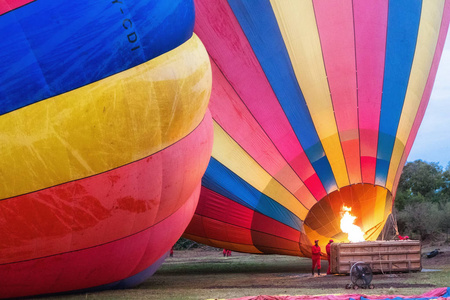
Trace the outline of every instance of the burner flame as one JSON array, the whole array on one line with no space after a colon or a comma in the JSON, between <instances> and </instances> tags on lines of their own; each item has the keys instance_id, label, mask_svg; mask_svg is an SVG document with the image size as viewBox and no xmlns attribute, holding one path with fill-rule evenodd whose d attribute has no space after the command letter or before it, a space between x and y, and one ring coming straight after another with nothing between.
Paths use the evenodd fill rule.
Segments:
<instances>
[{"instance_id":1,"label":"burner flame","mask_svg":"<svg viewBox=\"0 0 450 300\"><path fill-rule=\"evenodd\" d=\"M342 231L343 232L348 234L348 240L351 242L360 242L365 241L364 237L364 233L359 226L355 225L354 222L357 218L349 213L353 209L350 207L343 206L342 210L343 214L342 219L341 217L340 227Z\"/></svg>"}]
</instances>

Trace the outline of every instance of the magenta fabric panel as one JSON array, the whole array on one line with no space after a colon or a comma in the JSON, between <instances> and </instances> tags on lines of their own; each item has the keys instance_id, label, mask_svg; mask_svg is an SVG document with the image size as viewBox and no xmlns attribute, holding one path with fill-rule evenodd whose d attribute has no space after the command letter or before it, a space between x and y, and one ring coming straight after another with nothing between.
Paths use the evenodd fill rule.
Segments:
<instances>
[{"instance_id":1,"label":"magenta fabric panel","mask_svg":"<svg viewBox=\"0 0 450 300\"><path fill-rule=\"evenodd\" d=\"M223 0L216 2L214 6L206 4L209 2L196 1L196 22L194 31L205 45L213 61L224 75L234 88L237 94L247 107L270 139L278 149L282 155L304 182L310 177L315 176L315 172L286 117L247 39L227 2ZM314 197L319 200L326 193L323 187L315 185L309 188ZM212 103L210 109L214 117L218 112ZM260 105L260 99L265 98L264 106ZM226 38L214 38L218 36L226 36Z\"/></svg>"},{"instance_id":2,"label":"magenta fabric panel","mask_svg":"<svg viewBox=\"0 0 450 300\"><path fill-rule=\"evenodd\" d=\"M358 129L356 72L354 42L353 15L352 0L330 0L326 1L318 0L314 0L314 8L322 49L323 55L335 116L347 169L350 182L353 184L361 182L359 138Z\"/></svg>"},{"instance_id":3,"label":"magenta fabric panel","mask_svg":"<svg viewBox=\"0 0 450 300\"><path fill-rule=\"evenodd\" d=\"M212 112L213 118L245 151L282 185L290 191L293 195L307 203L306 198L312 203L317 201L305 186L301 179L292 169L286 171L287 162L257 122L213 61L211 63L212 67L213 81L212 92L209 106Z\"/></svg>"},{"instance_id":4,"label":"magenta fabric panel","mask_svg":"<svg viewBox=\"0 0 450 300\"><path fill-rule=\"evenodd\" d=\"M307 186L313 195L318 201L327 195L327 193L317 173L313 173L306 181L304 181L305 186ZM300 161L300 157L298 160Z\"/></svg>"},{"instance_id":5,"label":"magenta fabric panel","mask_svg":"<svg viewBox=\"0 0 450 300\"><path fill-rule=\"evenodd\" d=\"M361 157L362 182L374 184L375 180L375 172L377 152L378 132L382 93L386 42L387 24L388 2L383 0L375 0L373 1L354 1L353 5L354 15L356 60L357 72L358 99Z\"/></svg>"},{"instance_id":6,"label":"magenta fabric panel","mask_svg":"<svg viewBox=\"0 0 450 300\"><path fill-rule=\"evenodd\" d=\"M400 162L401 169L403 169L411 149L424 116L426 108L428 104L431 94L443 49L449 26L450 20L450 0L446 0L439 35L431 68L429 73L428 78L419 108L407 141L402 158ZM403 170L398 170L394 182L394 188L392 193L395 199L399 179Z\"/></svg>"}]
</instances>

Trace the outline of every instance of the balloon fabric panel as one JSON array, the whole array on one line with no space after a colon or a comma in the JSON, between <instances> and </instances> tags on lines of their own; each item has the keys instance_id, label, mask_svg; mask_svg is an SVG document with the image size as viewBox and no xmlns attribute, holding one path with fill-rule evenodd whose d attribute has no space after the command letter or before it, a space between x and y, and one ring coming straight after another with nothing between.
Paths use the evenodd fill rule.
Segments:
<instances>
[{"instance_id":1,"label":"balloon fabric panel","mask_svg":"<svg viewBox=\"0 0 450 300\"><path fill-rule=\"evenodd\" d=\"M202 183L205 187L223 195L245 206L270 216L275 219L293 228L300 229L301 219L286 208L253 187L224 166L214 158L211 158L207 171L202 179ZM213 174L216 176L212 177L208 174ZM221 174L221 176L216 175Z\"/></svg>"},{"instance_id":2,"label":"balloon fabric panel","mask_svg":"<svg viewBox=\"0 0 450 300\"><path fill-rule=\"evenodd\" d=\"M230 84L243 104L250 110L252 115L284 158L310 189L318 189L314 193L323 193L323 189L316 179L317 177L281 107L278 100L273 92L265 74L261 68L246 38L226 1L216 1L212 7L208 3L197 2L196 7L197 15L195 29L196 34L208 45L208 50L214 65L215 63L227 80L219 80L220 83ZM216 111L215 106L211 106L211 112L214 118L221 113L220 109ZM209 36L216 36L215 40L211 44ZM246 82L246 78L251 78L250 84ZM264 99L264 105L261 105L261 99ZM218 83L215 76L214 83ZM220 38L225 35L229 38ZM234 132L230 135L234 138Z\"/></svg>"},{"instance_id":3,"label":"balloon fabric panel","mask_svg":"<svg viewBox=\"0 0 450 300\"><path fill-rule=\"evenodd\" d=\"M331 167L336 183L336 186L330 189L326 188L328 193L349 184L349 180L342 149L340 142L329 89L317 25L312 1L280 1L271 1L272 6L292 64L299 85L305 98L310 114L326 155L321 161L327 160ZM302 34L298 35L298 28L302 28ZM325 167L323 161L319 167Z\"/></svg>"},{"instance_id":4,"label":"balloon fabric panel","mask_svg":"<svg viewBox=\"0 0 450 300\"><path fill-rule=\"evenodd\" d=\"M225 231L221 226L228 226L226 217L206 208L208 199L213 198L217 209L232 201L253 211L251 233L253 246L263 253L277 253L311 256L310 245L314 239L319 238L322 247L329 238L348 242L348 237L339 227L343 204L351 206L366 239L375 240L381 231L392 208L393 196L402 168L428 99L443 44L437 37L444 39L448 24L448 3L413 1L309 1L274 0L267 1L195 0L196 16L194 31L204 43L213 65L213 88L209 107L215 123L215 138L213 155L202 182L203 188L195 218L195 231L187 230L185 235L216 246L226 245L237 251L254 251L248 243L248 234L235 228ZM289 227L299 233L284 240L278 230L268 233L263 226L272 222ZM290 213L280 214L279 204ZM233 239L232 232L239 236L239 243ZM300 217L296 227L292 216ZM299 212L298 204L308 211ZM292 219L281 220L282 215Z\"/></svg>"},{"instance_id":5,"label":"balloon fabric panel","mask_svg":"<svg viewBox=\"0 0 450 300\"><path fill-rule=\"evenodd\" d=\"M394 178L410 132L422 98L430 71L434 55L434 51L430 51L428 45L433 45L432 49L436 49L438 38L445 0L440 1L427 2L423 2L420 24L417 39L417 44L408 85L396 135L396 139L393 148L386 185L389 190L392 190Z\"/></svg>"},{"instance_id":6,"label":"balloon fabric panel","mask_svg":"<svg viewBox=\"0 0 450 300\"><path fill-rule=\"evenodd\" d=\"M132 6L126 1L83 2L39 0L2 15L0 25L0 40L8 40L8 44L0 44L0 60L8 63L8 70L0 72L0 83L2 81L0 115L38 101L61 94L141 64L177 47L189 39L192 34L194 18L192 1L175 0L171 1L134 1Z\"/></svg>"},{"instance_id":7,"label":"balloon fabric panel","mask_svg":"<svg viewBox=\"0 0 450 300\"><path fill-rule=\"evenodd\" d=\"M215 145L220 145L220 148L214 146L212 155L216 160L225 162L227 168L252 186L256 188L259 192L263 193L295 214L302 220L307 214L307 209L304 204L298 202L294 195L291 193L268 173L250 156L233 140L215 123Z\"/></svg>"},{"instance_id":8,"label":"balloon fabric panel","mask_svg":"<svg viewBox=\"0 0 450 300\"><path fill-rule=\"evenodd\" d=\"M244 31L251 45L253 50L259 61L274 91L281 106L309 160L329 192L334 188L336 183L332 175L331 169L325 157L325 154L316 132L302 93L296 80L294 71L290 62L289 57L280 32L277 28L277 21L270 7L270 3L263 1L248 1L242 4L235 1L229 1L231 7Z\"/></svg>"},{"instance_id":9,"label":"balloon fabric panel","mask_svg":"<svg viewBox=\"0 0 450 300\"><path fill-rule=\"evenodd\" d=\"M416 117L412 126L411 132L409 134L403 154L399 165L399 169L401 170L404 165L412 147L413 143L418 131L421 122L425 113L426 108L428 104L432 90L433 85L436 75L439 63L440 58L442 53L445 42L446 37L449 26L450 18L450 1L445 1L443 14L441 22L437 44L434 54L433 60L430 72L427 81L420 105L419 106ZM397 189L399 180L401 175L400 171L398 171L395 177L393 187L393 193L395 197Z\"/></svg>"},{"instance_id":10,"label":"balloon fabric panel","mask_svg":"<svg viewBox=\"0 0 450 300\"><path fill-rule=\"evenodd\" d=\"M91 2L55 1L48 0L20 1L0 3L0 57L2 64L0 75L0 235L0 277L8 279L0 281L0 299L61 292L132 286L150 277L163 261L167 252L181 235L194 214L201 188L201 180L211 155L213 136L213 123L208 108L212 79L209 59L202 42L193 34L194 8L192 0L161 1L153 0Z\"/></svg>"},{"instance_id":11,"label":"balloon fabric panel","mask_svg":"<svg viewBox=\"0 0 450 300\"><path fill-rule=\"evenodd\" d=\"M320 198L327 194L326 193L320 181L315 174L312 167L304 168L302 173L297 175L291 165L286 165L285 160L273 143L228 83L223 75L214 63L212 64L213 82L211 102L213 101L215 121L223 130L229 134L242 149L237 151L245 151L251 157L260 164L263 169L277 180L284 187L299 199L304 206L309 207L317 201L313 197ZM308 185L303 183L300 177L309 178ZM303 152L302 160L307 160L306 156ZM230 101L219 101L225 97ZM223 152L220 148L217 152ZM311 194L315 191L315 195Z\"/></svg>"},{"instance_id":12,"label":"balloon fabric panel","mask_svg":"<svg viewBox=\"0 0 450 300\"><path fill-rule=\"evenodd\" d=\"M72 291L102 285L120 280L134 275L145 270L142 266L149 266L162 256L172 245L177 241L171 237L180 235L190 219L186 219L185 215L192 215L196 207L200 185L184 205L176 212L158 224L135 234L112 242L80 250L14 263L0 265L0 273L3 279L0 284L1 298L19 297L47 293L54 293L66 291ZM158 242L159 247L152 247L154 241ZM50 288L48 282L52 282Z\"/></svg>"},{"instance_id":13,"label":"balloon fabric panel","mask_svg":"<svg viewBox=\"0 0 450 300\"><path fill-rule=\"evenodd\" d=\"M0 15L4 14L15 9L35 1L36 0L4 0L4 1L0 3Z\"/></svg>"},{"instance_id":14,"label":"balloon fabric panel","mask_svg":"<svg viewBox=\"0 0 450 300\"><path fill-rule=\"evenodd\" d=\"M379 120L383 87L383 77L385 58L387 24L388 6L388 1L381 0L379 1L353 1L355 36L355 49L356 55L357 77L358 117L360 141L362 182L367 183L375 184L376 152L377 154Z\"/></svg>"},{"instance_id":15,"label":"balloon fabric panel","mask_svg":"<svg viewBox=\"0 0 450 300\"><path fill-rule=\"evenodd\" d=\"M206 118L194 132L170 147L144 159L98 175L21 196L0 201L0 209L4 214L1 220L0 234L4 237L0 242L0 264L33 259L91 247L96 245L110 242L146 229L162 221L181 208L192 194L203 173L202 169L206 168L211 143L206 137L210 137L212 124L210 119ZM171 190L170 186L179 186L179 189ZM165 166L164 162L170 160L171 164ZM160 174L170 174L161 178ZM145 182L145 186L141 187L141 181ZM179 155L186 152L190 155ZM203 158L195 160L196 156Z\"/></svg>"},{"instance_id":16,"label":"balloon fabric panel","mask_svg":"<svg viewBox=\"0 0 450 300\"><path fill-rule=\"evenodd\" d=\"M185 236L207 237L210 244L212 243L217 247L222 247L224 242L227 243L231 242L237 245L254 245L257 249L262 249L269 246L267 243L270 237L279 236L279 243L283 243L291 248L294 247L298 252L298 247L297 240L299 239L300 231L296 230L262 214L258 213L204 187L202 189L202 197L207 197L208 202L198 210L194 219L185 231ZM251 253L261 253L258 250ZM203 227L208 231L202 231ZM203 222L200 226L199 222Z\"/></svg>"},{"instance_id":17,"label":"balloon fabric panel","mask_svg":"<svg viewBox=\"0 0 450 300\"><path fill-rule=\"evenodd\" d=\"M0 167L4 172L5 179L0 182L0 199L6 198L85 177L112 169L147 156L163 149L189 133L200 123L207 108L210 91L211 79L208 75L209 64L201 43L195 35L188 42L168 53L146 63L83 87L10 113L0 118L0 126L5 132L0 137L4 155L8 154L12 159L0 160ZM170 115L174 118L148 118L159 114ZM178 77L173 74L173 70L177 70ZM24 170L28 170L28 176L24 176ZM144 101L134 101L137 97ZM41 169L38 174L33 169ZM103 151L92 151L100 148ZM173 102L166 101L174 98ZM193 97L199 101L192 101Z\"/></svg>"},{"instance_id":18,"label":"balloon fabric panel","mask_svg":"<svg viewBox=\"0 0 450 300\"><path fill-rule=\"evenodd\" d=\"M255 210L250 209L215 192L204 187L202 189L201 197L205 198L205 196L209 200L207 204L201 207L198 211L198 215L207 215L211 218L222 222L232 224L243 228L250 229L251 227L254 211Z\"/></svg>"},{"instance_id":19,"label":"balloon fabric panel","mask_svg":"<svg viewBox=\"0 0 450 300\"><path fill-rule=\"evenodd\" d=\"M396 134L410 75L415 50L419 24L421 13L422 2L418 0L410 1L400 0L402 1L390 1L389 6L386 48L386 57L384 74L383 93L381 104L380 125L379 130L376 173L376 184L381 185L385 185Z\"/></svg>"},{"instance_id":20,"label":"balloon fabric panel","mask_svg":"<svg viewBox=\"0 0 450 300\"><path fill-rule=\"evenodd\" d=\"M353 6L352 1L333 0L331 1L313 1L314 8L322 49L324 62L335 116L350 184L361 183L360 151L357 107L355 51L353 17Z\"/></svg>"}]
</instances>

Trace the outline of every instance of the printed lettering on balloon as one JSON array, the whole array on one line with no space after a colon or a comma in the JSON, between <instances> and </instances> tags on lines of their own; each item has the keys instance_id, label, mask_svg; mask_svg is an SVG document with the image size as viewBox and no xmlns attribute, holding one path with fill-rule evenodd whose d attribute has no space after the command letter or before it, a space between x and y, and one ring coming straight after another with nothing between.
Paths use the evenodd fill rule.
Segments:
<instances>
[{"instance_id":1,"label":"printed lettering on balloon","mask_svg":"<svg viewBox=\"0 0 450 300\"><path fill-rule=\"evenodd\" d=\"M128 41L131 45L131 52L140 48L140 46L138 42L138 36L135 31L134 28L134 24L130 18L129 17L125 17L125 13L123 9L123 2L119 0L114 0L110 3L117 5L119 9L124 18L122 22L122 26L127 33L127 39Z\"/></svg>"}]
</instances>

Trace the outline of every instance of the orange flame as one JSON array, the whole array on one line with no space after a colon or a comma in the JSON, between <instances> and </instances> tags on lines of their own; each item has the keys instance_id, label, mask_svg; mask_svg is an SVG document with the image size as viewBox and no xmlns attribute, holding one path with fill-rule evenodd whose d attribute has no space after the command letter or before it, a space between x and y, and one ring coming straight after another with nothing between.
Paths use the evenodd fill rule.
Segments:
<instances>
[{"instance_id":1,"label":"orange flame","mask_svg":"<svg viewBox=\"0 0 450 300\"><path fill-rule=\"evenodd\" d=\"M359 226L353 224L356 219L357 218L349 213L351 211L351 207L349 207L343 206L342 210L344 213L341 219L340 225L341 231L348 234L348 240L351 242L360 242L365 240L364 237L364 233Z\"/></svg>"}]
</instances>

